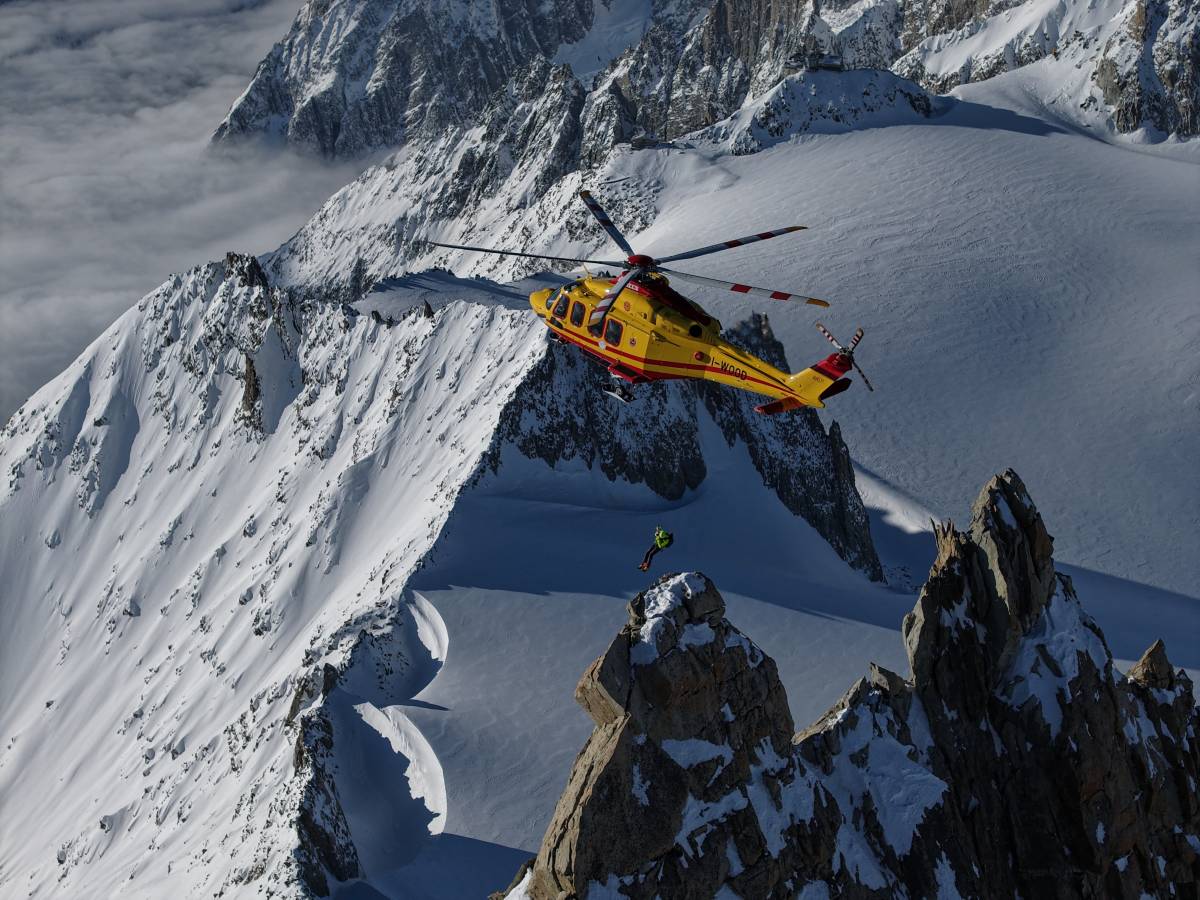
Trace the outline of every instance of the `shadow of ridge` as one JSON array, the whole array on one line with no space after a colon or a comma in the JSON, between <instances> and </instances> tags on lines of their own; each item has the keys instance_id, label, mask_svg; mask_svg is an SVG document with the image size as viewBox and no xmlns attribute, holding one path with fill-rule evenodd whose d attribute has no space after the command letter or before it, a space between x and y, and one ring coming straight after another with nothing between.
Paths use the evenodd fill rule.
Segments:
<instances>
[{"instance_id":1,"label":"shadow of ridge","mask_svg":"<svg viewBox=\"0 0 1200 900\"><path fill-rule=\"evenodd\" d=\"M418 708L436 711L449 711L447 707L414 698L399 701L393 704L397 706Z\"/></svg>"},{"instance_id":2,"label":"shadow of ridge","mask_svg":"<svg viewBox=\"0 0 1200 900\"><path fill-rule=\"evenodd\" d=\"M424 844L421 854L411 862L340 886L334 893L336 900L408 900L456 897L485 899L491 892L504 890L511 882L521 865L534 855L531 851L455 834L443 833L432 837Z\"/></svg>"},{"instance_id":3,"label":"shadow of ridge","mask_svg":"<svg viewBox=\"0 0 1200 900\"><path fill-rule=\"evenodd\" d=\"M1061 126L1045 120L1021 114L1007 109L952 97L939 97L937 112L926 121L932 125L946 125L985 130L995 130L1039 136L1076 133Z\"/></svg>"}]
</instances>

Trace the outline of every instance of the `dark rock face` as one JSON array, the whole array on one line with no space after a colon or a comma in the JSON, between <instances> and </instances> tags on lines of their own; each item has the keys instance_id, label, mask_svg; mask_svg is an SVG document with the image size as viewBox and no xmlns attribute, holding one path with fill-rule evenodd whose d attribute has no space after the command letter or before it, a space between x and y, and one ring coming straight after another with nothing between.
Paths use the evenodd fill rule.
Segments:
<instances>
[{"instance_id":1,"label":"dark rock face","mask_svg":"<svg viewBox=\"0 0 1200 900\"><path fill-rule=\"evenodd\" d=\"M1122 26L1105 44L1092 77L1112 111L1114 125L1119 132L1130 132L1147 125L1165 134L1194 135L1200 132L1200 8L1185 0L1135 0L1122 14Z\"/></svg>"},{"instance_id":2,"label":"dark rock face","mask_svg":"<svg viewBox=\"0 0 1200 900\"><path fill-rule=\"evenodd\" d=\"M870 536L869 519L856 486L849 453L837 423L833 422L827 434L815 410L806 408L783 415L764 416L753 411L758 401L746 394L703 383L698 385L704 405L717 423L730 446L743 441L764 482L793 514L804 517L834 548L842 558L874 580L883 581L882 568ZM730 341L785 371L792 371L781 343L775 338L767 317L756 313L726 333Z\"/></svg>"},{"instance_id":3,"label":"dark rock face","mask_svg":"<svg viewBox=\"0 0 1200 900\"><path fill-rule=\"evenodd\" d=\"M298 14L287 37L273 48L214 134L214 143L226 143L257 135L279 140L329 158L347 158L421 139L438 140L449 128L468 127L481 119L497 94L522 81L525 70L554 58L559 48L582 38L594 22L594 0L556 0L548 5L506 0L468 13L468 5L438 0L417 4L386 0L309 0ZM585 163L598 163L598 151L640 135L665 141L711 125L737 110L750 94L760 94L801 66L813 52L841 51L858 67L885 68L923 37L962 26L988 7L978 0L896 5L891 16L865 16L841 38L835 36L812 0L675 1L655 3L642 38L617 58L593 81L584 131L595 140L585 148Z\"/></svg>"},{"instance_id":4,"label":"dark rock face","mask_svg":"<svg viewBox=\"0 0 1200 900\"><path fill-rule=\"evenodd\" d=\"M333 749L333 728L321 709L302 718L295 750L294 764L296 777L303 785L296 824L298 840L293 856L300 881L316 896L327 896L329 892L328 874L338 881L347 881L361 875L359 859L338 796L336 784L328 774L329 757Z\"/></svg>"},{"instance_id":5,"label":"dark rock face","mask_svg":"<svg viewBox=\"0 0 1200 900\"><path fill-rule=\"evenodd\" d=\"M214 142L224 143L255 134L282 140L325 157L352 157L419 136L430 137L479 113L490 96L532 60L552 56L561 42L580 39L592 21L592 0L556 0L548 4L502 3L495 7L451 2L410 3L399 0L310 0L300 9L289 33L261 63L251 83L213 135Z\"/></svg>"},{"instance_id":6,"label":"dark rock face","mask_svg":"<svg viewBox=\"0 0 1200 900\"><path fill-rule=\"evenodd\" d=\"M787 742L792 723L773 663L723 617L723 605L713 585L700 574L666 576L630 604L630 622L581 680L576 696L598 726L575 765L537 858L509 892L512 897L713 897L726 887L742 897L842 896L1101 897L1196 897L1200 892L1200 748L1196 743L1200 719L1189 678L1171 667L1160 640L1125 677L1116 671L1103 636L1051 559L1052 540L1018 477L1010 471L990 481L975 505L970 530L938 529L938 559L903 630L912 672L909 680L875 666L822 719Z\"/></svg>"},{"instance_id":7,"label":"dark rock face","mask_svg":"<svg viewBox=\"0 0 1200 900\"><path fill-rule=\"evenodd\" d=\"M659 495L672 500L699 486L707 474L699 433L701 406L714 419L730 448L741 442L764 481L792 513L808 521L850 565L876 580L882 580L882 569L872 541L867 514L856 488L849 455L835 422L827 434L814 410L802 410L769 417L753 412L757 401L748 395L713 385L684 382L661 382L637 386L633 402L623 405L600 392L611 381L607 372L574 349L551 343L544 358L512 400L501 419L490 464L494 471L501 463L501 450L508 443L524 455L554 465L576 461L599 468L609 479L643 483ZM788 362L765 317L756 314L727 333L731 341L785 369Z\"/></svg>"},{"instance_id":8,"label":"dark rock face","mask_svg":"<svg viewBox=\"0 0 1200 900\"><path fill-rule=\"evenodd\" d=\"M791 751L792 723L785 694L773 662L724 618L724 602L710 581L700 574L666 576L630 604L630 623L578 683L575 696L597 726L580 756L532 870L532 897L586 896L590 886L612 886L614 874L624 896L712 897L725 883L741 896L792 896L792 877L805 847L830 857L836 811L818 791Z\"/></svg>"}]
</instances>

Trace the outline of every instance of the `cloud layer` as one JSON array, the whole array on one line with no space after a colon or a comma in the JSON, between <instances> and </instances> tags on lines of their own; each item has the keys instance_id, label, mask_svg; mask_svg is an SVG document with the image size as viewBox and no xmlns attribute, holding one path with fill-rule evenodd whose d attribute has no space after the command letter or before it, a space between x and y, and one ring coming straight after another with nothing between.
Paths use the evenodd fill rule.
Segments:
<instances>
[{"instance_id":1,"label":"cloud layer","mask_svg":"<svg viewBox=\"0 0 1200 900\"><path fill-rule=\"evenodd\" d=\"M0 422L65 366L116 317L169 275L236 249L260 253L282 242L338 187L352 178L356 170L260 149L230 155L207 150L208 136L249 81L259 60L287 30L300 0L45 0L0 3Z\"/></svg>"}]
</instances>

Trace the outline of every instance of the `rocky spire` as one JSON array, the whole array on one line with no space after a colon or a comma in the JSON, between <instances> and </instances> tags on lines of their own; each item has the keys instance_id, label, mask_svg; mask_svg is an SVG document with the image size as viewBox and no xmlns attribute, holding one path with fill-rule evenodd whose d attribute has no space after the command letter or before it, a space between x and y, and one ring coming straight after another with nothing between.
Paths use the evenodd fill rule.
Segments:
<instances>
[{"instance_id":1,"label":"rocky spire","mask_svg":"<svg viewBox=\"0 0 1200 900\"><path fill-rule=\"evenodd\" d=\"M582 679L575 695L597 726L575 765L538 856L522 870L506 896L535 899L600 895L711 897L726 889L744 897L793 897L810 889L821 895L852 896L1096 897L1195 896L1200 886L1200 806L1194 784L1200 772L1200 715L1187 674L1172 667L1159 640L1125 678L1116 671L1103 635L1081 606L1068 579L1054 571L1051 539L1020 478L1009 470L985 485L965 533L948 524L937 529L938 559L903 630L911 667L909 680L875 665L823 718L789 740L792 722L773 661L724 618L724 604L710 580L695 573L666 576L630 603L630 621Z\"/></svg>"}]
</instances>

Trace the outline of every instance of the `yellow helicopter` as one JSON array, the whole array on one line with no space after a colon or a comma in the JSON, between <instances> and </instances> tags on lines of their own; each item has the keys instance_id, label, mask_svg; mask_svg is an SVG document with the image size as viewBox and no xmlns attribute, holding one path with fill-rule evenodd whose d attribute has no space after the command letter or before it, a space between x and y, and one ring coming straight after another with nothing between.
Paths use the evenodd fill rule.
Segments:
<instances>
[{"instance_id":1,"label":"yellow helicopter","mask_svg":"<svg viewBox=\"0 0 1200 900\"><path fill-rule=\"evenodd\" d=\"M627 256L624 262L564 257L435 242L434 246L479 252L607 266L624 270L618 277L588 275L560 287L535 291L528 296L531 306L557 339L577 346L601 362L616 380L607 393L627 403L633 397L629 385L668 379L697 379L711 381L767 396L773 399L755 408L762 414L774 414L806 406L822 408L825 400L846 390L853 383L845 376L853 367L869 390L874 390L853 356L864 331L858 328L848 346L841 345L821 323L814 323L837 351L798 373L786 373L721 338L721 323L671 287L667 275L736 292L827 307L825 300L700 276L665 268L661 264L694 258L805 229L801 225L756 234L657 259L635 252L590 192L581 190L580 197L604 229Z\"/></svg>"}]
</instances>

